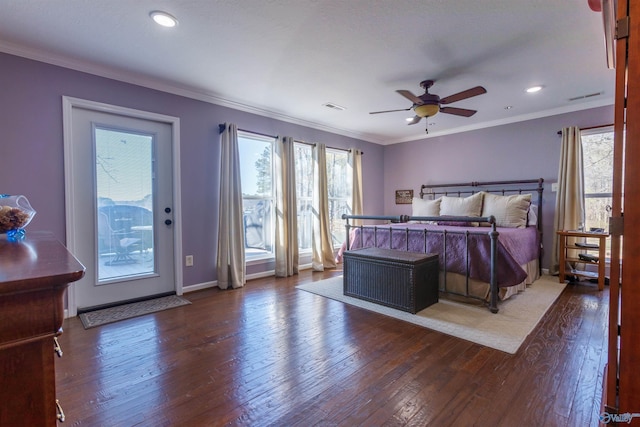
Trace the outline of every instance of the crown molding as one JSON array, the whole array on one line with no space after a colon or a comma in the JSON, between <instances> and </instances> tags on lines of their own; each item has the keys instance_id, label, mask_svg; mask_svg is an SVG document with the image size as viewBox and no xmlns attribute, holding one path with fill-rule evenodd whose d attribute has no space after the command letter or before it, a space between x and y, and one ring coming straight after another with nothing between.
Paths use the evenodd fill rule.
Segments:
<instances>
[{"instance_id":1,"label":"crown molding","mask_svg":"<svg viewBox=\"0 0 640 427\"><path fill-rule=\"evenodd\" d=\"M200 101L281 121L314 129L382 145L390 145L454 134L524 121L599 107L613 105L615 100L608 97L600 100L566 106L544 111L470 125L457 127L453 129L438 131L430 130L429 134L394 140L388 140L363 132L355 132L305 120L223 98L205 91L192 88L178 86L159 79L154 79L148 76L58 54L44 50L15 44L0 40L0 51L9 54L65 68L98 76Z\"/></svg>"},{"instance_id":2,"label":"crown molding","mask_svg":"<svg viewBox=\"0 0 640 427\"><path fill-rule=\"evenodd\" d=\"M120 69L73 58L43 50L15 44L0 40L0 51L9 54L93 75L139 86L196 100L269 118L314 129L337 134L378 144L383 143L379 139L365 133L351 131L308 121L272 111L263 109L220 97L214 94L192 88L177 86L158 79L153 79L146 75L124 71Z\"/></svg>"},{"instance_id":3,"label":"crown molding","mask_svg":"<svg viewBox=\"0 0 640 427\"><path fill-rule=\"evenodd\" d=\"M520 115L507 118L470 125L457 127L453 129L441 131L435 131L429 130L429 134L420 136L395 140L386 144L389 145L427 139L464 132L509 124L563 114L595 108L606 106L614 106L614 99L605 98L605 99L547 110L534 113Z\"/></svg>"}]
</instances>

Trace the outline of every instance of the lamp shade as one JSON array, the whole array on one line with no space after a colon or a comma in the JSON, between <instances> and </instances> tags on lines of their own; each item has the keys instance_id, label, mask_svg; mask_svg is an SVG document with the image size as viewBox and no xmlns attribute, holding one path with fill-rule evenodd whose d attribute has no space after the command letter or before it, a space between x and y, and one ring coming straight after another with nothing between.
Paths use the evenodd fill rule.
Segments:
<instances>
[{"instance_id":1,"label":"lamp shade","mask_svg":"<svg viewBox=\"0 0 640 427\"><path fill-rule=\"evenodd\" d=\"M417 106L414 109L415 114L420 117L429 117L433 116L439 112L439 105L437 104L425 104Z\"/></svg>"}]
</instances>

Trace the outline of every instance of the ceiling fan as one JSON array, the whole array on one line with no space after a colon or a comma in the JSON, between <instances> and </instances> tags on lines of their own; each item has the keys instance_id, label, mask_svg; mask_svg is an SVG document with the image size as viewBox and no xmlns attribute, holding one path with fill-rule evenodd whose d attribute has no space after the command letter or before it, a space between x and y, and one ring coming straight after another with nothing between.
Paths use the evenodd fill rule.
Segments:
<instances>
[{"instance_id":1,"label":"ceiling fan","mask_svg":"<svg viewBox=\"0 0 640 427\"><path fill-rule=\"evenodd\" d=\"M396 92L413 102L411 107L403 109L370 112L370 114L377 114L390 112L414 110L416 116L407 124L412 125L418 123L423 117L431 117L439 112L467 117L474 115L478 111L474 110L452 107L443 107L441 106L486 93L486 89L481 86L477 86L441 99L439 96L429 93L429 88L434 84L434 80L424 80L419 85L426 90L423 95L417 96L406 90L397 90Z\"/></svg>"}]
</instances>

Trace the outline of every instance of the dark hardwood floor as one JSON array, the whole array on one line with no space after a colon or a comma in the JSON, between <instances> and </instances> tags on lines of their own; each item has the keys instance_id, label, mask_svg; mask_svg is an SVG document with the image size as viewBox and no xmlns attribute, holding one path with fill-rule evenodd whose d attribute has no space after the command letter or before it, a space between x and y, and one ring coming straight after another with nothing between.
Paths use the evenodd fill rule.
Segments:
<instances>
[{"instance_id":1,"label":"dark hardwood floor","mask_svg":"<svg viewBox=\"0 0 640 427\"><path fill-rule=\"evenodd\" d=\"M267 278L250 281L243 289L222 291L217 288L185 294L193 304L84 331L78 318L66 319L60 340L65 356L56 360L57 394L67 416L66 426L207 426L230 425L261 426L378 426L382 425L439 426L597 426L600 413L601 386L606 354L608 288L598 293L596 285L569 285L516 354L511 355L295 289L298 283L323 279L342 272L313 273L307 271L288 279Z\"/></svg>"}]
</instances>

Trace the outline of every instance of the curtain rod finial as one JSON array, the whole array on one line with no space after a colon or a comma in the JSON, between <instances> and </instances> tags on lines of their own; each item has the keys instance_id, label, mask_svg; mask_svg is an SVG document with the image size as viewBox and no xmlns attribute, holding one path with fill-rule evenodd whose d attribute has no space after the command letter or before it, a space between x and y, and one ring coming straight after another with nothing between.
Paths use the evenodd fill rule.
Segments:
<instances>
[{"instance_id":1,"label":"curtain rod finial","mask_svg":"<svg viewBox=\"0 0 640 427\"><path fill-rule=\"evenodd\" d=\"M219 124L219 131L220 133L224 132L226 125L224 124Z\"/></svg>"}]
</instances>

